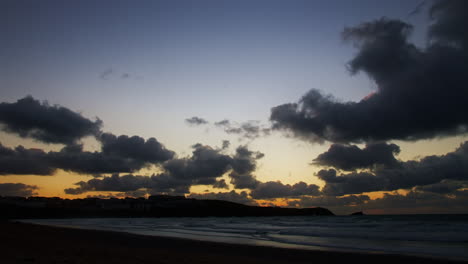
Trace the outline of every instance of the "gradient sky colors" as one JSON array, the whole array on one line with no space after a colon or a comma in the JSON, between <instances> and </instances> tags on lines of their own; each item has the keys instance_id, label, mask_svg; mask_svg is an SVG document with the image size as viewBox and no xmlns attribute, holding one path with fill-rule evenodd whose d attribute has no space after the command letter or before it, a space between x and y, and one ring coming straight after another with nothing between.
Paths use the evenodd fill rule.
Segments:
<instances>
[{"instance_id":1,"label":"gradient sky colors","mask_svg":"<svg viewBox=\"0 0 468 264\"><path fill-rule=\"evenodd\" d=\"M367 144L395 144L400 146L396 156L400 166L410 166L408 162L424 160L425 156L436 155L442 160L447 153L455 151L467 138L464 128L455 133L436 128L431 136L386 137L369 140L337 140L325 137L319 142L300 135L318 132L307 125L302 130L300 123L282 117L272 118L272 108L289 103L295 103L312 89L319 89L323 95L333 94L337 102L359 102L371 93L382 91L382 84L364 64L356 75L350 74L347 63L359 55L359 45L343 41L341 33L345 27L352 27L383 17L400 20L414 26L408 41L425 52L430 42L427 31L432 22L428 14L432 1L381 1L362 0L356 1L262 1L99 1L7 0L0 3L0 31L2 35L0 54L0 98L4 105L11 105L28 95L41 102L47 100L50 106L60 105L92 121L97 117L102 121L101 132L155 139L176 154L172 159L160 161L153 167L132 171L132 175L175 174L167 163L191 159L194 144L198 143L216 150L212 155L225 155L227 168L222 177L229 186L225 189L203 184L192 184L188 193L194 197L221 198L254 203L254 198L264 204L273 203L292 206L322 206L346 213L364 208L372 212L466 212L466 170L460 169L462 176L445 177L422 184L418 182L399 188L363 188L358 192L297 191L294 184L300 182L321 187L334 183L318 172L335 167L327 163L317 164L313 159L330 150L333 143L354 144L363 152ZM31 192L42 196L81 197L110 194L88 186L81 194L65 194L64 189L76 188L75 182L106 179L71 170L65 171L53 161L58 170L49 176L2 174L0 183L21 183L35 187ZM65 144L53 144L3 130L0 134L0 143L8 149L20 145L59 153ZM237 165L236 160L247 160L255 166L249 173L261 184L250 188L235 188L229 170ZM353 167L353 171L337 169L339 177L351 177L370 170L374 173L389 173L380 163L371 162L369 167ZM98 136L87 134L80 138L84 151L99 152L104 141ZM427 186L440 183L454 187L457 193L430 192ZM239 145L252 152L250 156L236 157ZM140 188L132 191L153 193L161 191ZM454 125L466 125L466 120L456 119ZM272 192L285 195L272 198L266 194ZM229 147L222 149L223 139L230 142ZM452 71L467 72L466 65ZM312 109L320 113L326 111L313 105ZM466 54L464 43L461 39L462 55ZM448 200L451 196L459 194L460 199ZM466 83L452 89L466 89ZM265 154L260 158L254 158L257 152ZM193 117L201 118L191 122L185 120ZM278 126L274 130L270 118ZM465 93L460 92L459 98L464 99ZM107 177L113 173L100 173Z\"/></svg>"}]
</instances>

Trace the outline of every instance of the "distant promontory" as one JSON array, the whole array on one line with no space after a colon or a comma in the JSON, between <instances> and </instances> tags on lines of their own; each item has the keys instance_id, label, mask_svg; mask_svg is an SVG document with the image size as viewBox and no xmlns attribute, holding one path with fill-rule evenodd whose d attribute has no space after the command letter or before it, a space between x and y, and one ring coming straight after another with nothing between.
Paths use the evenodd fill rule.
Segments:
<instances>
[{"instance_id":1,"label":"distant promontory","mask_svg":"<svg viewBox=\"0 0 468 264\"><path fill-rule=\"evenodd\" d=\"M182 196L154 195L147 199L143 198L105 199L95 198L73 199L64 199L56 197L51 198L43 197L0 197L0 218L7 219L34 218L47 218L114 217L205 217L212 216L219 217L242 216L321 216L335 215L327 209L319 207L309 208L292 208L272 207L250 206L232 202L219 200L201 200L186 198Z\"/></svg>"}]
</instances>

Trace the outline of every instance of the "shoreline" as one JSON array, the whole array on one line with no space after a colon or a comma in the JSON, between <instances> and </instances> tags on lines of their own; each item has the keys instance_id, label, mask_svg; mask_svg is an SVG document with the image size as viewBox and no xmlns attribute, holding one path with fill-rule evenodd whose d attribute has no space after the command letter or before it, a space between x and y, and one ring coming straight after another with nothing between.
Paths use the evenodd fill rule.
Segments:
<instances>
[{"instance_id":1,"label":"shoreline","mask_svg":"<svg viewBox=\"0 0 468 264\"><path fill-rule=\"evenodd\" d=\"M414 256L373 252L353 252L330 249L320 250L312 250L250 245L233 244L220 242L213 242L171 237L142 235L122 232L58 227L10 221L0 221L1 242L3 254L1 258L3 263L207 263L240 263L244 264L253 263L309 263L313 261L322 261L328 263L338 263L358 261L362 263L468 263L467 261L421 256Z\"/></svg>"}]
</instances>

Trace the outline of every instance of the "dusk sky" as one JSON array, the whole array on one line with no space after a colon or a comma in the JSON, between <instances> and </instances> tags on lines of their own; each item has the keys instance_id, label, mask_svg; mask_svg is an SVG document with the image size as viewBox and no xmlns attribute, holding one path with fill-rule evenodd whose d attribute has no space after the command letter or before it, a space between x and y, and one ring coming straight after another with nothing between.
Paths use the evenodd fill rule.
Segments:
<instances>
[{"instance_id":1,"label":"dusk sky","mask_svg":"<svg viewBox=\"0 0 468 264\"><path fill-rule=\"evenodd\" d=\"M467 4L463 1L382 0L332 1L299 0L199 1L109 1L7 0L0 3L0 129L0 195L55 196L67 198L140 196L154 194L184 195L195 198L222 199L251 204L303 207L321 206L341 214L364 210L370 213L468 213L468 146L466 133L468 125Z\"/></svg>"}]
</instances>

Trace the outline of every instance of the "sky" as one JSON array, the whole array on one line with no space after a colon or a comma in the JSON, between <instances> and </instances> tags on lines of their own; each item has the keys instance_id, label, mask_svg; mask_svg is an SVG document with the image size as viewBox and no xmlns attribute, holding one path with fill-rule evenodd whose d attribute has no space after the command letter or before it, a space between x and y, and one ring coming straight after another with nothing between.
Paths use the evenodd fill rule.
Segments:
<instances>
[{"instance_id":1,"label":"sky","mask_svg":"<svg viewBox=\"0 0 468 264\"><path fill-rule=\"evenodd\" d=\"M461 0L433 1L407 0L386 1L362 0L303 1L295 0L214 1L139 1L121 0L109 1L8 0L0 2L0 144L0 195L55 196L67 198L141 196L162 193L204 199L222 199L250 204L298 207L322 206L342 214L363 210L369 213L467 213L468 187L467 98L467 4Z\"/></svg>"}]
</instances>

